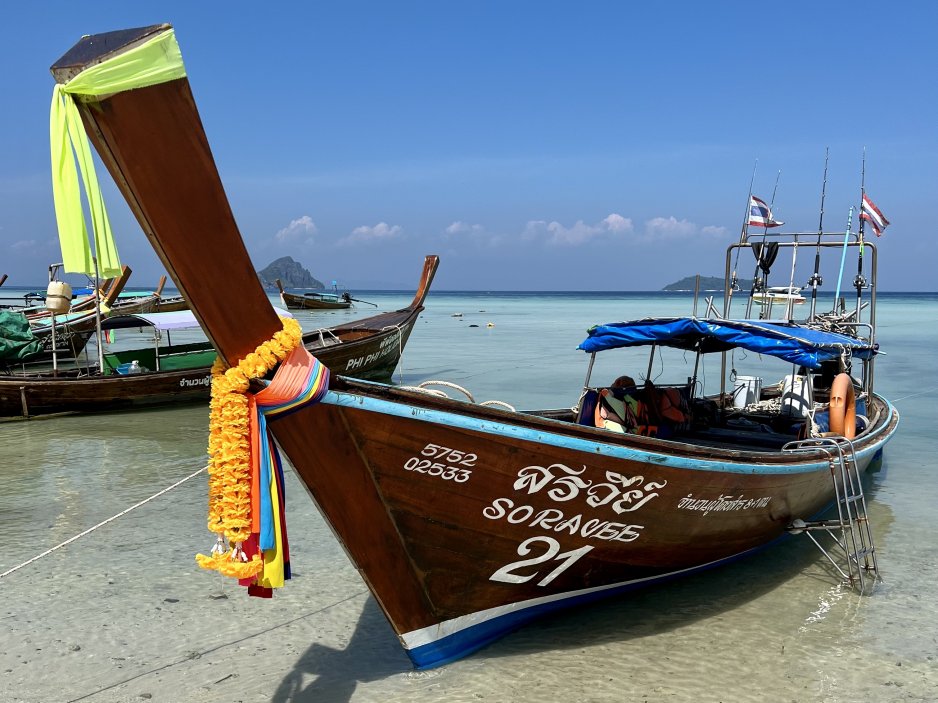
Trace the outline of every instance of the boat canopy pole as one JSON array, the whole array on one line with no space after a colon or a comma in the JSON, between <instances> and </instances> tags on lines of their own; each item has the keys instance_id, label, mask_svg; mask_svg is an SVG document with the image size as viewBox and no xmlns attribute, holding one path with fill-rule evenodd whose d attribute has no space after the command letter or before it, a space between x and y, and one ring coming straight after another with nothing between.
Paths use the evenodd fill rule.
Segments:
<instances>
[{"instance_id":1,"label":"boat canopy pole","mask_svg":"<svg viewBox=\"0 0 938 703\"><path fill-rule=\"evenodd\" d=\"M862 289L866 286L867 282L863 275L864 233L864 219L860 215L858 228L859 250L857 268L857 274L854 280L854 285L857 294L856 299L856 320L859 322L862 305ZM864 147L862 160L861 175L861 198L860 211L862 214L862 205L865 194L865 147Z\"/></svg>"},{"instance_id":2,"label":"boat canopy pole","mask_svg":"<svg viewBox=\"0 0 938 703\"><path fill-rule=\"evenodd\" d=\"M812 288L811 307L809 321L812 322L815 320L817 287L824 282L820 274L820 252L823 230L824 203L825 199L829 151L829 147L825 149L825 162L822 189L818 235L815 258L814 272L808 281Z\"/></svg>"},{"instance_id":3,"label":"boat canopy pole","mask_svg":"<svg viewBox=\"0 0 938 703\"><path fill-rule=\"evenodd\" d=\"M695 360L693 375L691 379L691 383L690 396L692 400L696 396L696 390L699 368L700 362L702 355L700 349L700 345L699 342Z\"/></svg>"},{"instance_id":4,"label":"boat canopy pole","mask_svg":"<svg viewBox=\"0 0 938 703\"><path fill-rule=\"evenodd\" d=\"M646 377L646 381L651 379L652 370L653 370L654 357L656 349L657 344L652 344L650 349L649 362Z\"/></svg>"},{"instance_id":5,"label":"boat canopy pole","mask_svg":"<svg viewBox=\"0 0 938 703\"><path fill-rule=\"evenodd\" d=\"M588 388L590 382L594 364L596 356L596 352L591 352L590 357L584 388Z\"/></svg>"}]
</instances>

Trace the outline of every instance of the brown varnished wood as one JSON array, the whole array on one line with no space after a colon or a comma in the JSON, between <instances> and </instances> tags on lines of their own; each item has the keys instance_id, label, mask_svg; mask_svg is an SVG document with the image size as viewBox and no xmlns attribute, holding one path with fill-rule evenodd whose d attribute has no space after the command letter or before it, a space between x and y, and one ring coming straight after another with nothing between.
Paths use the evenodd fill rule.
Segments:
<instances>
[{"instance_id":1,"label":"brown varnished wood","mask_svg":"<svg viewBox=\"0 0 938 703\"><path fill-rule=\"evenodd\" d=\"M345 424L341 412L314 406L303 411L275 419L271 423L272 430L305 485L342 543L344 548L399 634L434 624L434 612L386 506L374 482L368 460L361 452Z\"/></svg>"},{"instance_id":2,"label":"brown varnished wood","mask_svg":"<svg viewBox=\"0 0 938 703\"><path fill-rule=\"evenodd\" d=\"M236 363L282 327L266 296L242 240L222 184L186 78L170 82L117 94L97 103L78 103L90 138L160 258L208 336L227 363ZM202 276L209 266L212 272L210 285L203 285Z\"/></svg>"},{"instance_id":3,"label":"brown varnished wood","mask_svg":"<svg viewBox=\"0 0 938 703\"><path fill-rule=\"evenodd\" d=\"M116 94L95 103L79 102L79 108L91 140L167 270L218 351L228 363L237 362L282 327L259 282L228 203L187 79L178 80ZM318 500L368 581L376 580L374 592L388 612L413 614L402 619L406 628L417 622L430 625L425 594L411 568L405 551L353 439L335 418L320 432L312 432L304 419L308 412L297 412L270 423L275 436L303 478L315 486ZM341 476L317 471L311 466L312 448L328 445L330 456L343 458Z\"/></svg>"}]
</instances>

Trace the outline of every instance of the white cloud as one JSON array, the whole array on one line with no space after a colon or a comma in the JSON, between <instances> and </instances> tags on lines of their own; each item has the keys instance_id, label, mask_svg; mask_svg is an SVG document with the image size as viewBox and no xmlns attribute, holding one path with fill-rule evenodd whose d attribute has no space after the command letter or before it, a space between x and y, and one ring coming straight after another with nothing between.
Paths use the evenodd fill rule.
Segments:
<instances>
[{"instance_id":1,"label":"white cloud","mask_svg":"<svg viewBox=\"0 0 938 703\"><path fill-rule=\"evenodd\" d=\"M696 234L698 229L695 223L690 222L685 219L679 220L672 216L666 218L662 217L657 217L650 220L646 221L645 226L646 234L655 239L681 239L689 237Z\"/></svg>"},{"instance_id":2,"label":"white cloud","mask_svg":"<svg viewBox=\"0 0 938 703\"><path fill-rule=\"evenodd\" d=\"M292 220L288 226L278 231L275 236L276 240L280 243L294 243L300 241L307 243L312 243L312 235L317 232L317 228L310 216L305 215L297 219Z\"/></svg>"},{"instance_id":3,"label":"white cloud","mask_svg":"<svg viewBox=\"0 0 938 703\"><path fill-rule=\"evenodd\" d=\"M368 226L361 226L354 229L351 234L345 237L338 242L339 245L351 245L374 242L388 241L399 237L403 231L402 227L398 225L389 225L385 222L381 222L372 227Z\"/></svg>"},{"instance_id":4,"label":"white cloud","mask_svg":"<svg viewBox=\"0 0 938 703\"><path fill-rule=\"evenodd\" d=\"M579 219L572 227L567 227L556 221L547 222L542 220L532 220L527 223L522 234L522 239L531 240L546 238L547 244L562 246L578 246L608 235L620 235L633 231L632 220L616 213L612 213L597 224L588 224Z\"/></svg>"},{"instance_id":5,"label":"white cloud","mask_svg":"<svg viewBox=\"0 0 938 703\"><path fill-rule=\"evenodd\" d=\"M10 245L10 248L19 252L35 250L39 246L37 241L31 239L29 240L21 240L14 242Z\"/></svg>"},{"instance_id":6,"label":"white cloud","mask_svg":"<svg viewBox=\"0 0 938 703\"><path fill-rule=\"evenodd\" d=\"M443 230L448 234L455 235L455 234L472 233L478 233L482 231L483 227L477 224L471 224L461 221L455 221Z\"/></svg>"},{"instance_id":7,"label":"white cloud","mask_svg":"<svg viewBox=\"0 0 938 703\"><path fill-rule=\"evenodd\" d=\"M611 232L631 232L633 229L632 219L626 218L616 213L612 213L602 221Z\"/></svg>"},{"instance_id":8,"label":"white cloud","mask_svg":"<svg viewBox=\"0 0 938 703\"><path fill-rule=\"evenodd\" d=\"M723 226L717 226L709 225L701 228L701 234L706 236L710 236L716 238L720 238L727 234L727 228Z\"/></svg>"}]
</instances>

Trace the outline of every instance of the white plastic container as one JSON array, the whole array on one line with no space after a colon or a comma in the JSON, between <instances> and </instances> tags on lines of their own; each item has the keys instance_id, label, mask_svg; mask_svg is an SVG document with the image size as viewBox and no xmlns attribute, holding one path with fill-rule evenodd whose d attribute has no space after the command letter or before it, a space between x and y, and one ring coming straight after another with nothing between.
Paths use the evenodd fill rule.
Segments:
<instances>
[{"instance_id":1,"label":"white plastic container","mask_svg":"<svg viewBox=\"0 0 938 703\"><path fill-rule=\"evenodd\" d=\"M737 375L733 393L733 403L734 407L741 408L745 407L756 402L761 399L762 381L762 377L747 376Z\"/></svg>"},{"instance_id":2,"label":"white plastic container","mask_svg":"<svg viewBox=\"0 0 938 703\"><path fill-rule=\"evenodd\" d=\"M781 399L782 410L796 417L807 417L812 406L811 396L806 377L799 375L786 375L783 380L782 395Z\"/></svg>"},{"instance_id":3,"label":"white plastic container","mask_svg":"<svg viewBox=\"0 0 938 703\"><path fill-rule=\"evenodd\" d=\"M72 292L71 287L68 283L60 281L51 281L48 285L45 302L47 309L56 314L64 313L68 311L71 305L72 297Z\"/></svg>"}]
</instances>

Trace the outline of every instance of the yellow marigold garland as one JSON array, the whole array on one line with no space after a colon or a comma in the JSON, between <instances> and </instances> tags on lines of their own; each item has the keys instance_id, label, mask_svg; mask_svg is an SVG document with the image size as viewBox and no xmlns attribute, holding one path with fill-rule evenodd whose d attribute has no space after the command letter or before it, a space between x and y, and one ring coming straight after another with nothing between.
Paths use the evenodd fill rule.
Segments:
<instances>
[{"instance_id":1,"label":"yellow marigold garland","mask_svg":"<svg viewBox=\"0 0 938 703\"><path fill-rule=\"evenodd\" d=\"M210 408L208 512L208 529L218 534L218 541L209 556L198 554L196 559L200 567L238 578L255 577L263 567L263 560L258 554L249 562L240 547L251 533L251 479L249 401L247 394L252 379L262 378L301 343L302 331L298 322L291 318L282 318L283 328L234 366L226 368L219 357L213 366Z\"/></svg>"}]
</instances>

